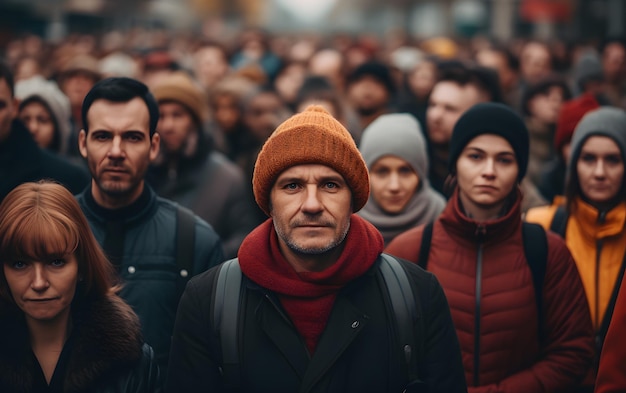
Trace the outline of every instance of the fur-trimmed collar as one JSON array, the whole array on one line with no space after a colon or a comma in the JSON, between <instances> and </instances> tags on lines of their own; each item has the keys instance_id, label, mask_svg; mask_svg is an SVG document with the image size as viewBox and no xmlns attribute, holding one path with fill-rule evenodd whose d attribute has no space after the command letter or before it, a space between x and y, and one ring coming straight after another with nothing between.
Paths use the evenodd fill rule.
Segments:
<instances>
[{"instance_id":1,"label":"fur-trimmed collar","mask_svg":"<svg viewBox=\"0 0 626 393\"><path fill-rule=\"evenodd\" d=\"M143 339L141 333L139 320L130 307L117 296L109 296L103 299L85 303L80 306L73 305L72 315L73 327L73 344L68 360L63 389L64 392L91 391L98 382L106 379L113 378L118 371L126 370L141 357ZM27 330L23 315L12 313L0 316L0 391L21 392L31 392L36 366L33 361Z\"/></svg>"}]
</instances>

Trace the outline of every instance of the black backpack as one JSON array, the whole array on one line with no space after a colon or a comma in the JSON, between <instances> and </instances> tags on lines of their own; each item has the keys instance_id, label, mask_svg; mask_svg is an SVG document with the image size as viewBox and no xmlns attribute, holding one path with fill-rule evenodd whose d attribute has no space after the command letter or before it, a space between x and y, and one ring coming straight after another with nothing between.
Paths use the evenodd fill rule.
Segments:
<instances>
[{"instance_id":1,"label":"black backpack","mask_svg":"<svg viewBox=\"0 0 626 393\"><path fill-rule=\"evenodd\" d=\"M399 355L406 362L409 379L412 387L422 383L418 375L418 360L422 355L424 349L421 340L424 331L423 322L419 315L417 296L412 289L407 274L399 261L395 257L382 253L377 271L378 276L386 287L397 323L399 341L402 345L399 349ZM241 305L242 285L242 274L238 259L234 258L221 264L217 278L213 312L213 330L219 334L222 350L222 361L220 369L225 387L229 389L239 389L241 380L241 374L239 358L238 328L239 310Z\"/></svg>"},{"instance_id":2,"label":"black backpack","mask_svg":"<svg viewBox=\"0 0 626 393\"><path fill-rule=\"evenodd\" d=\"M525 256L532 274L536 305L538 312L538 336L541 343L545 338L545 333L543 327L544 320L543 303L543 287L546 271L548 247L546 234L544 229L540 225L531 223L522 222L522 235L523 239ZM424 227L418 263L425 271L427 268L428 259L432 239L433 223L431 222Z\"/></svg>"}]
</instances>

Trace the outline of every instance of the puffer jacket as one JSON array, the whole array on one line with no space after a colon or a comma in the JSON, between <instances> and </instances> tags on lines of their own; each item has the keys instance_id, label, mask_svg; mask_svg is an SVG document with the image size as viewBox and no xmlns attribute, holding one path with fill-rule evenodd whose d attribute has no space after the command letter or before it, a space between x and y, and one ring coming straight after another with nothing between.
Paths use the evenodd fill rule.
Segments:
<instances>
[{"instance_id":1,"label":"puffer jacket","mask_svg":"<svg viewBox=\"0 0 626 393\"><path fill-rule=\"evenodd\" d=\"M117 223L116 230L123 231L124 242L123 255L118 267L119 274L123 285L120 295L133 309L140 318L145 339L154 349L157 360L162 369L166 369L172 332L180 294L178 283L180 273L176 262L176 224L177 204L160 198L146 185L142 196L130 206L116 210L110 210L100 207L93 198L90 187L76 197L99 244L104 245L106 241L107 231L111 232L110 225ZM193 269L189 276L195 275L223 262L223 254L219 237L209 224L195 217L195 232Z\"/></svg>"},{"instance_id":2,"label":"puffer jacket","mask_svg":"<svg viewBox=\"0 0 626 393\"><path fill-rule=\"evenodd\" d=\"M545 342L540 342L538 313L532 274L525 257L522 237L520 205L521 193L518 192L509 211L500 218L479 223L462 213L457 190L439 219L435 221L427 268L438 277L446 293L461 346L466 378L470 392L569 392L578 385L590 367L593 355L592 331L583 289L572 258L563 241L555 234L547 233L548 251L543 293L543 334ZM418 262L423 226L401 234L384 250L392 255Z\"/></svg>"},{"instance_id":3,"label":"puffer jacket","mask_svg":"<svg viewBox=\"0 0 626 393\"><path fill-rule=\"evenodd\" d=\"M60 391L66 393L157 393L162 391L159 372L151 347L143 342L138 319L129 307L115 295L83 304L78 307L72 306L72 332L63 350L56 372L60 372L59 365L63 362ZM31 349L28 331L24 317L20 312L3 310L3 314L0 318L0 393L32 393L36 391L36 384L43 376Z\"/></svg>"}]
</instances>

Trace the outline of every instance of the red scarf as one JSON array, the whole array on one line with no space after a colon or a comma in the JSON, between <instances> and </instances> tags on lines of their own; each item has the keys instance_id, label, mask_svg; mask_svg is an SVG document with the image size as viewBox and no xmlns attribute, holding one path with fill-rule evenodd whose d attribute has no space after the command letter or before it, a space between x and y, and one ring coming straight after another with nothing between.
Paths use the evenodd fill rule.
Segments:
<instances>
[{"instance_id":1,"label":"red scarf","mask_svg":"<svg viewBox=\"0 0 626 393\"><path fill-rule=\"evenodd\" d=\"M382 237L373 225L356 215L351 215L350 228L345 240L345 247L339 259L331 266L320 272L307 272L297 273L284 257L279 248L278 238L271 219L260 225L245 238L239 250L238 256L242 272L255 283L276 293L281 303L300 334L304 339L311 354L313 354L320 336L324 329L338 291L348 283L364 274L372 265L383 250L384 245Z\"/></svg>"}]
</instances>

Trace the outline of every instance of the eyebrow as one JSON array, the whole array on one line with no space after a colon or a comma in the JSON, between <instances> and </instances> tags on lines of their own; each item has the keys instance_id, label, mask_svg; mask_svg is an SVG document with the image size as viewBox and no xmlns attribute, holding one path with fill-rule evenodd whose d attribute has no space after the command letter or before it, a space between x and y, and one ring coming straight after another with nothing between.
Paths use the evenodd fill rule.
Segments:
<instances>
[{"instance_id":1,"label":"eyebrow","mask_svg":"<svg viewBox=\"0 0 626 393\"><path fill-rule=\"evenodd\" d=\"M339 183L344 184L346 183L344 179L340 176L333 175L324 176L319 178L318 182L321 183L329 182L330 181ZM282 178L277 179L276 184L285 184L303 182L304 180L300 177L294 176Z\"/></svg>"},{"instance_id":2,"label":"eyebrow","mask_svg":"<svg viewBox=\"0 0 626 393\"><path fill-rule=\"evenodd\" d=\"M477 151L483 153L487 153L482 149L478 148L478 147L469 146L464 149L465 150L472 150ZM512 151L501 151L494 154L499 155L513 155L514 157L515 153Z\"/></svg>"}]
</instances>

